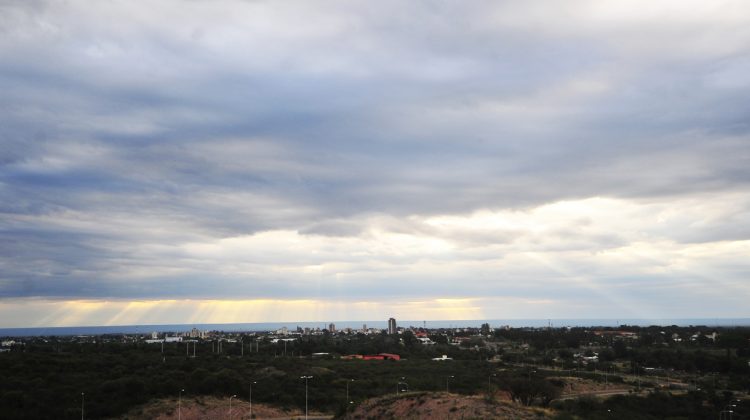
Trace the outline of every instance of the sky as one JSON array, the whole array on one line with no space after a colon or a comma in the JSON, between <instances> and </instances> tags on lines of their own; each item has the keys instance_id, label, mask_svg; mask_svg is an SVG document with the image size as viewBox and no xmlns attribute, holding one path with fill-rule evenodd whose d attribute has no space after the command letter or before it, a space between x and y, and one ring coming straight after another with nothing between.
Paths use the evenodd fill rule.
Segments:
<instances>
[{"instance_id":1,"label":"sky","mask_svg":"<svg viewBox=\"0 0 750 420\"><path fill-rule=\"evenodd\" d=\"M750 317L750 5L747 1L641 0L619 1L240 1L160 0L152 2L104 1L0 0L0 327L293 321L552 318L701 318Z\"/></svg>"}]
</instances>

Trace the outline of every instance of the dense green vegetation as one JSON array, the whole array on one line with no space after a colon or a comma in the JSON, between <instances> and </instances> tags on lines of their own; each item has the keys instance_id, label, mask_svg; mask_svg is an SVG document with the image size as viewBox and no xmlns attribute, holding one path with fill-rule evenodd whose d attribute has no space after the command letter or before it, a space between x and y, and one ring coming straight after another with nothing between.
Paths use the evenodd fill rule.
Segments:
<instances>
[{"instance_id":1,"label":"dense green vegetation","mask_svg":"<svg viewBox=\"0 0 750 420\"><path fill-rule=\"evenodd\" d=\"M690 334L694 329L672 327L643 329L634 328L638 337L625 339L587 329L430 330L434 345L422 345L410 330L398 336L364 334L304 336L293 342L272 342L269 337L231 336L239 342L223 342L221 355L216 340L201 340L196 345L183 343L162 344L146 344L140 337L104 336L93 338L31 338L0 355L0 410L3 418L81 418L81 393L85 393L86 419L117 416L154 398L176 398L182 388L185 399L196 395L236 396L246 400L253 381L253 402L264 402L284 407L304 407L304 375L313 375L308 387L310 408L328 412L342 412L347 406L346 395L348 382L349 400L355 404L368 398L401 391L449 391L458 393L491 395L500 388L521 404L550 405L561 411L561 418L595 418L613 414L621 418L714 418L736 395L745 395L750 387L750 368L748 364L750 328L720 329L717 339L705 340L705 336L679 341L671 338ZM603 401L586 398L552 402L561 394L564 384L559 378L571 375L603 382L633 385L635 380L649 393L614 397ZM340 360L339 354L400 354L406 360L396 361ZM688 388L674 395L659 387L665 376ZM582 363L582 356L600 355L597 363ZM429 359L445 354L454 361L438 362Z\"/></svg>"},{"instance_id":2,"label":"dense green vegetation","mask_svg":"<svg viewBox=\"0 0 750 420\"><path fill-rule=\"evenodd\" d=\"M185 389L184 396L199 395L227 396L235 394L244 399L248 398L250 381L258 382L253 387L253 401L267 402L287 407L304 407L304 382L299 376L310 375L314 377L309 383L309 405L318 410L334 412L346 405L346 382L350 378L349 394L352 401L396 392L397 383L402 382L402 390L445 390L448 380L451 392L476 393L486 388L490 366L485 360L457 360L451 363L439 363L422 359L406 360L398 362L302 358L249 353L244 356L210 353L210 346L200 345L195 358L185 356L186 344L166 344L163 356L158 345L134 344L69 344L59 354L43 346L30 346L24 351L14 351L0 356L0 403L4 418L80 418L81 392L85 393L85 409L87 419L114 416L154 398L177 396L180 389ZM230 353L237 353L233 347L226 346Z\"/></svg>"}]
</instances>

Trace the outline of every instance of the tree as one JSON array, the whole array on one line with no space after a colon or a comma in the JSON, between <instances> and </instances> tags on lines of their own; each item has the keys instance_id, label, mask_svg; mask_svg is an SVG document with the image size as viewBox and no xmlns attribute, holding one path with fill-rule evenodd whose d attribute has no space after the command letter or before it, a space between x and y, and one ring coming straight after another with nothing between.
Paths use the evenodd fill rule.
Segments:
<instances>
[{"instance_id":1,"label":"tree","mask_svg":"<svg viewBox=\"0 0 750 420\"><path fill-rule=\"evenodd\" d=\"M613 343L613 349L615 358L623 358L627 357L628 353L628 350L626 345L622 340L618 340Z\"/></svg>"},{"instance_id":2,"label":"tree","mask_svg":"<svg viewBox=\"0 0 750 420\"><path fill-rule=\"evenodd\" d=\"M514 377L506 380L504 388L509 392L512 400L527 406L531 405L539 397L541 405L546 406L553 400L560 396L562 389L547 380L539 378Z\"/></svg>"}]
</instances>

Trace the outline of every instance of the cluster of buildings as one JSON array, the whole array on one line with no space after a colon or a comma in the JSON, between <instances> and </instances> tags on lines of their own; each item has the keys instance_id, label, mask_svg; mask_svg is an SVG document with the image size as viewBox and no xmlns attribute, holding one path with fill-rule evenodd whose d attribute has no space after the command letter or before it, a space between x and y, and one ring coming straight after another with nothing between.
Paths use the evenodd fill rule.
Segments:
<instances>
[{"instance_id":1,"label":"cluster of buildings","mask_svg":"<svg viewBox=\"0 0 750 420\"><path fill-rule=\"evenodd\" d=\"M5 352L9 352L11 351L11 347L18 344L22 345L26 343L19 343L13 340L5 340L1 342L0 343L0 353Z\"/></svg>"},{"instance_id":2,"label":"cluster of buildings","mask_svg":"<svg viewBox=\"0 0 750 420\"><path fill-rule=\"evenodd\" d=\"M272 332L279 336L294 335L322 335L327 333L332 334L351 334L362 333L367 335L374 334L379 334L384 330L377 328L368 328L367 324L363 324L361 329L347 327L342 329L337 329L335 323L329 323L327 327L303 327L297 326L295 330L290 330L286 325ZM395 318L389 318L387 325L387 334L397 334L404 329L399 330Z\"/></svg>"},{"instance_id":3,"label":"cluster of buildings","mask_svg":"<svg viewBox=\"0 0 750 420\"><path fill-rule=\"evenodd\" d=\"M167 343L188 341L188 339L204 339L209 338L210 334L208 331L199 330L194 327L188 332L180 334L176 333L172 335L169 335L165 333L160 337L159 333L155 331L151 333L151 338L144 341L149 344L166 342Z\"/></svg>"}]
</instances>

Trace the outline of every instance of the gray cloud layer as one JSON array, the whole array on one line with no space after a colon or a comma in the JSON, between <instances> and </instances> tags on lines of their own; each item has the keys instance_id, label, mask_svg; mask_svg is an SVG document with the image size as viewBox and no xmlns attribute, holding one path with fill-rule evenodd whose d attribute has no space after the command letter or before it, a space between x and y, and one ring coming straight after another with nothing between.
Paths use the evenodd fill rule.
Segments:
<instances>
[{"instance_id":1,"label":"gray cloud layer","mask_svg":"<svg viewBox=\"0 0 750 420\"><path fill-rule=\"evenodd\" d=\"M0 297L85 297L101 298L317 296L335 288L341 297L378 295L373 283L392 284L404 295L480 295L565 296L571 276L556 277L529 267L488 270L488 279L454 285L463 277L483 271L477 261L523 251L523 240L535 241L535 251L575 247L590 253L629 245L644 229L650 236L642 241L692 244L750 240L748 205L750 170L750 8L743 2L531 2L217 2L161 1L151 5L105 2L0 2L0 282ZM226 261L226 254L194 255L185 246L273 232L299 232L300 238L368 238L372 229L435 238L470 248L515 245L491 256L442 255L445 270L403 269L416 261L378 254L367 258L347 255L347 247L320 240L322 258L310 256L309 264L344 263L357 266L345 284L334 279L348 270L319 273L317 280L284 272L284 265L305 265L306 253L287 249L288 242ZM538 238L519 228L497 230L433 229L422 219L486 211L529 211L549 203L603 197L648 205L718 201L724 205L665 228L629 221L627 238L616 226L589 234L574 221ZM686 273L635 271L623 276L580 258L556 254L577 276L613 285L671 284ZM731 271L727 279L743 278L750 271L746 262L711 260L709 266ZM561 237L560 243L538 245Z\"/></svg>"}]
</instances>

